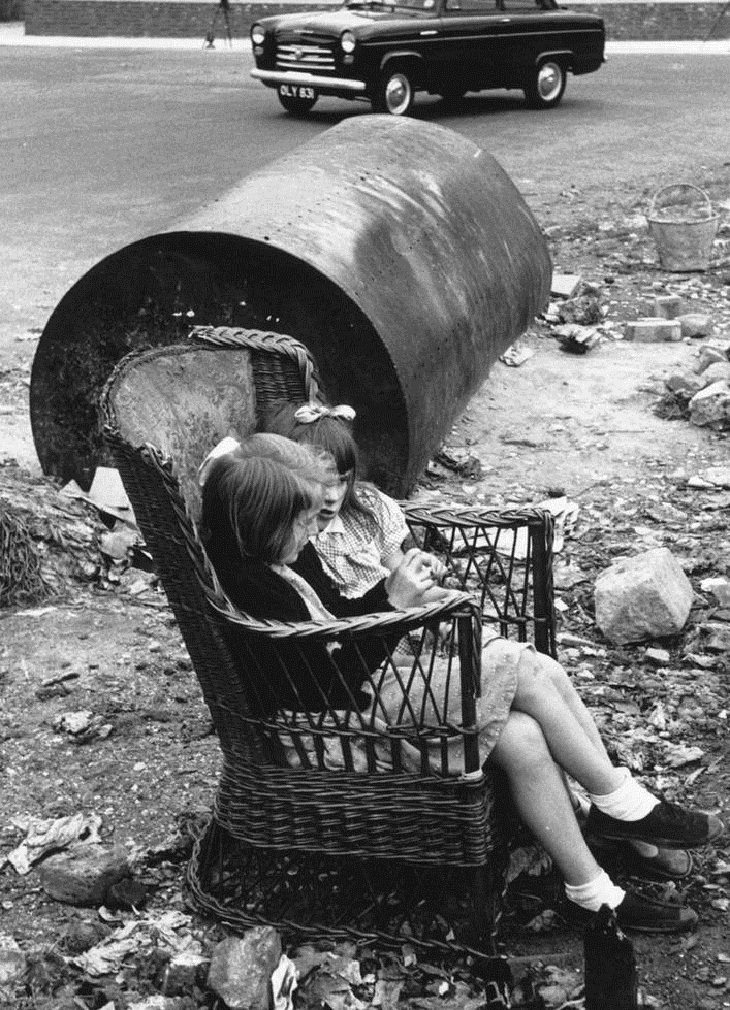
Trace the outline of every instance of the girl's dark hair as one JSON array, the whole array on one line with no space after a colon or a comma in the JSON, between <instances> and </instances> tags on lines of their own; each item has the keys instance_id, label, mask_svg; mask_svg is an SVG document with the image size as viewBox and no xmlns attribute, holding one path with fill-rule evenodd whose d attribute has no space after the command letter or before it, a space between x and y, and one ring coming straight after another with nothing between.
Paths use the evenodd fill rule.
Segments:
<instances>
[{"instance_id":1,"label":"girl's dark hair","mask_svg":"<svg viewBox=\"0 0 730 1010\"><path fill-rule=\"evenodd\" d=\"M290 537L294 521L301 512L313 509L318 499L317 485L278 459L249 456L242 458L230 455L214 460L202 490L201 537L212 562L225 586L223 573L236 563L236 559L253 559L268 564L279 563Z\"/></svg>"},{"instance_id":2,"label":"girl's dark hair","mask_svg":"<svg viewBox=\"0 0 730 1010\"><path fill-rule=\"evenodd\" d=\"M350 509L374 518L373 510L359 498L356 485L359 466L358 452L350 422L342 417L326 415L308 423L297 420L295 413L306 403L286 401L275 407L266 416L262 427L264 431L281 435L297 443L318 448L333 457L337 471L341 475L347 474L347 487L342 506L343 510Z\"/></svg>"}]
</instances>

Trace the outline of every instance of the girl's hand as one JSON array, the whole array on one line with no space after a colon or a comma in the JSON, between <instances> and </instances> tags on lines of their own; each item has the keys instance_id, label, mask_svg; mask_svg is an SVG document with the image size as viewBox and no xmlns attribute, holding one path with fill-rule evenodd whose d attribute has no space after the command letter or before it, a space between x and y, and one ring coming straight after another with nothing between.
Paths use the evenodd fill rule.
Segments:
<instances>
[{"instance_id":1,"label":"girl's hand","mask_svg":"<svg viewBox=\"0 0 730 1010\"><path fill-rule=\"evenodd\" d=\"M424 566L430 569L431 575L435 583L440 582L448 572L448 568L440 559L433 555L421 551Z\"/></svg>"},{"instance_id":2,"label":"girl's hand","mask_svg":"<svg viewBox=\"0 0 730 1010\"><path fill-rule=\"evenodd\" d=\"M423 605L426 601L426 593L436 585L432 574L431 557L416 547L406 552L402 561L398 566L385 580L385 586L389 601L397 609L406 609Z\"/></svg>"}]
</instances>

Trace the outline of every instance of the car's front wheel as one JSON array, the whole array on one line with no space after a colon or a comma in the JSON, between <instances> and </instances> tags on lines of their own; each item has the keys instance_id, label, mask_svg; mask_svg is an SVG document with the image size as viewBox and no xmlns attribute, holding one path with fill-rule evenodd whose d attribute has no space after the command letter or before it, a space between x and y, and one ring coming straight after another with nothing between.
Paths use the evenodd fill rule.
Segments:
<instances>
[{"instance_id":1,"label":"car's front wheel","mask_svg":"<svg viewBox=\"0 0 730 1010\"><path fill-rule=\"evenodd\" d=\"M313 107L317 100L318 96L306 98L283 94L277 92L280 103L287 112L295 116L302 116L307 114Z\"/></svg>"},{"instance_id":2,"label":"car's front wheel","mask_svg":"<svg viewBox=\"0 0 730 1010\"><path fill-rule=\"evenodd\" d=\"M403 68L385 69L379 78L372 101L373 110L395 116L406 116L412 107L414 98L414 88L412 80L408 72Z\"/></svg>"},{"instance_id":3,"label":"car's front wheel","mask_svg":"<svg viewBox=\"0 0 730 1010\"><path fill-rule=\"evenodd\" d=\"M545 59L537 65L526 83L524 90L527 103L532 107L541 109L554 107L561 101L566 87L567 77L565 67L559 62L553 59Z\"/></svg>"}]
</instances>

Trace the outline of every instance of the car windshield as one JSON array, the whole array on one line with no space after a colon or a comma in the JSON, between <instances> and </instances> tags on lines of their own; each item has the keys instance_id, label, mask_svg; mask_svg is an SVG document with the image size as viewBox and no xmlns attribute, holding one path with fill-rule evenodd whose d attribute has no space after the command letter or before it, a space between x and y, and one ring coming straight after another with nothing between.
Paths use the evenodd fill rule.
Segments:
<instances>
[{"instance_id":1,"label":"car windshield","mask_svg":"<svg viewBox=\"0 0 730 1010\"><path fill-rule=\"evenodd\" d=\"M431 9L434 5L434 0L399 0L399 2L392 2L392 0L347 0L345 6L349 9L379 9L392 10L397 8L415 10Z\"/></svg>"}]
</instances>

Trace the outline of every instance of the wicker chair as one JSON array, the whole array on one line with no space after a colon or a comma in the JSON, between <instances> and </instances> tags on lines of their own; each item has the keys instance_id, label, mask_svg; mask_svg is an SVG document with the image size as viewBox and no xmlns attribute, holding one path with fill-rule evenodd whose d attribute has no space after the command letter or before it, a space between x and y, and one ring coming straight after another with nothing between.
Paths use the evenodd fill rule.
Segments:
<instances>
[{"instance_id":1,"label":"wicker chair","mask_svg":"<svg viewBox=\"0 0 730 1010\"><path fill-rule=\"evenodd\" d=\"M192 902L236 930L264 923L305 936L351 938L494 956L511 817L500 784L489 765L481 769L475 727L475 699L479 691L482 620L495 622L504 636L535 643L541 651L553 651L550 516L535 510L501 513L404 505L415 540L448 560L456 593L447 605L322 623L256 622L235 609L220 588L196 533L199 499L195 473L209 447L231 431L247 435L273 400L318 397L316 369L301 343L280 335L221 328L194 331L191 344L132 353L119 363L103 391L100 410L105 433L192 660L220 740L223 767L212 816L195 847L186 880ZM338 711L304 712L270 708L261 691L274 671L286 679L311 653L312 644L338 642L357 658L375 703L363 714L354 703ZM398 714L389 716L378 705L388 692L400 700ZM448 690L437 697L432 684L436 669L448 674ZM332 679L343 675L332 658Z\"/></svg>"}]
</instances>

